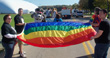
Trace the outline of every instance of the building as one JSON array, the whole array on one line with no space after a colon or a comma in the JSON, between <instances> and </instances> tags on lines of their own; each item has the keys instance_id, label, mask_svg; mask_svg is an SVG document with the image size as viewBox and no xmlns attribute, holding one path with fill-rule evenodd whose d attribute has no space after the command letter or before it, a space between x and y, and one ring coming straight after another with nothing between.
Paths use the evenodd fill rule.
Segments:
<instances>
[{"instance_id":1,"label":"building","mask_svg":"<svg viewBox=\"0 0 110 58\"><path fill-rule=\"evenodd\" d=\"M39 7L31 3L24 0L0 0L0 13L6 14L10 14L8 13L13 14L17 14L18 13L18 9L21 8L23 8L23 12L26 14L31 13L29 12L34 12L36 8L37 8Z\"/></svg>"}]
</instances>

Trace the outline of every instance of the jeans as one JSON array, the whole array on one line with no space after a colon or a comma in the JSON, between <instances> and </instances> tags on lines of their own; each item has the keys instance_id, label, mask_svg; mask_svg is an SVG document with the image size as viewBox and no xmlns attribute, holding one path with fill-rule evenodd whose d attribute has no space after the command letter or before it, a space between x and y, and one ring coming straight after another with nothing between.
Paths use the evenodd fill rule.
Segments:
<instances>
[{"instance_id":1,"label":"jeans","mask_svg":"<svg viewBox=\"0 0 110 58\"><path fill-rule=\"evenodd\" d=\"M95 51L94 58L107 58L107 55L109 47L110 44L96 44L95 49Z\"/></svg>"},{"instance_id":2,"label":"jeans","mask_svg":"<svg viewBox=\"0 0 110 58\"><path fill-rule=\"evenodd\" d=\"M5 50L5 54L4 58L12 58L14 47L15 43L10 43L12 44L2 42L2 44Z\"/></svg>"}]
</instances>

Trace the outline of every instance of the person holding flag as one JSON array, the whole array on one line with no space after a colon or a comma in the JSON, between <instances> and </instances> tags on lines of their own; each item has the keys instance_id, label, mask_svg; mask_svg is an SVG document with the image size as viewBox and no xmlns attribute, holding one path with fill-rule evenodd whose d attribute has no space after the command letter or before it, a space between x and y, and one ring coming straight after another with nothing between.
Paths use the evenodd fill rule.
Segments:
<instances>
[{"instance_id":1,"label":"person holding flag","mask_svg":"<svg viewBox=\"0 0 110 58\"><path fill-rule=\"evenodd\" d=\"M92 26L95 30L97 33L98 31L99 25L101 21L101 19L99 17L99 12L100 8L98 7L97 6L94 10L94 14L91 18L90 21L89 21Z\"/></svg>"}]
</instances>

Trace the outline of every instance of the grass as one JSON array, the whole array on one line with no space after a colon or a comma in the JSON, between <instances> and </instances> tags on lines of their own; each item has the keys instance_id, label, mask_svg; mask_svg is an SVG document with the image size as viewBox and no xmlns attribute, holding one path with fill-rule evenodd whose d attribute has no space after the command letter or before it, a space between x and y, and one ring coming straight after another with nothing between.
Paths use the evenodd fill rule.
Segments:
<instances>
[{"instance_id":1,"label":"grass","mask_svg":"<svg viewBox=\"0 0 110 58\"><path fill-rule=\"evenodd\" d=\"M31 18L31 14L23 14L23 16L25 23L35 22L34 21L34 20L35 19ZM0 14L0 29L1 31L1 27L4 21L3 22L3 17L7 14ZM15 27L14 26L14 16L15 18L16 14L11 14L12 20L11 24L10 22L11 26Z\"/></svg>"},{"instance_id":2,"label":"grass","mask_svg":"<svg viewBox=\"0 0 110 58\"><path fill-rule=\"evenodd\" d=\"M88 15L92 16L94 13L93 11L90 15L90 13L84 13L84 15Z\"/></svg>"}]
</instances>

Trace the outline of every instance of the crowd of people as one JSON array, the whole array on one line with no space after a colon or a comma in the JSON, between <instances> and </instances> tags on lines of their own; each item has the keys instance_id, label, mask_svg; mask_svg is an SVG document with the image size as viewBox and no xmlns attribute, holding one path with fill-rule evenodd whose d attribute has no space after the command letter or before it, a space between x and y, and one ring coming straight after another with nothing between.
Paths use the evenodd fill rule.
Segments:
<instances>
[{"instance_id":1,"label":"crowd of people","mask_svg":"<svg viewBox=\"0 0 110 58\"><path fill-rule=\"evenodd\" d=\"M56 18L57 20L57 22L62 22L62 20L61 15L57 13L57 9L56 8L52 8L54 9L52 10L48 8L45 12L42 8L36 8L35 11L36 12L32 14L31 17L34 18L35 23L36 22L47 22L46 19L47 18L54 18L53 22L55 22Z\"/></svg>"},{"instance_id":2,"label":"crowd of people","mask_svg":"<svg viewBox=\"0 0 110 58\"><path fill-rule=\"evenodd\" d=\"M19 51L18 53L20 54L20 57L26 57L25 52L23 50L23 44L19 39L18 41L17 36L21 34L23 30L26 23L25 24L24 19L22 15L23 13L23 9L21 8L18 9L18 14L14 17L15 27L14 29L10 24L12 19L10 14L5 15L3 19L4 21L4 22L1 28L2 40L2 44L5 50L5 54L4 58L12 58L14 48L17 43L18 43ZM95 36L91 37L91 41L93 39L95 39L95 43L96 43L94 54L94 58L107 58L107 53L109 48L110 42L110 21L106 18L107 14L107 10L99 8L100 7L96 7L94 10L94 15L92 16L94 20L89 22L93 27L97 33ZM54 10L48 9L44 12L44 10L40 8L36 8L35 11L36 12L32 14L31 17L34 18L35 23L36 22L47 22L46 19L47 18L54 18L53 22L63 22L60 13L59 15L56 8L52 9Z\"/></svg>"}]
</instances>

